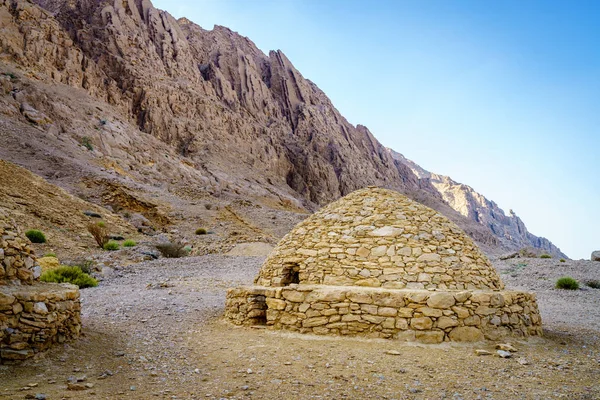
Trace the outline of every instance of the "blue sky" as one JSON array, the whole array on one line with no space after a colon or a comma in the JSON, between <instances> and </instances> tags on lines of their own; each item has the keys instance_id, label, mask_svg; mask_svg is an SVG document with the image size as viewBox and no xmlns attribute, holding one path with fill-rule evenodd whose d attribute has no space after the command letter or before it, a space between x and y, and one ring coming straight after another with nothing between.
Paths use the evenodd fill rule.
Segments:
<instances>
[{"instance_id":1,"label":"blue sky","mask_svg":"<svg viewBox=\"0 0 600 400\"><path fill-rule=\"evenodd\" d=\"M400 152L430 171L445 174L476 189L506 211L512 208L534 234L547 237L572 258L589 258L592 251L600 248L600 1L454 1L252 0L160 0L152 3L178 17L184 16L208 30L215 24L223 25L248 37L262 50L281 49L304 76L317 84L351 123L366 125L383 144Z\"/></svg>"}]
</instances>

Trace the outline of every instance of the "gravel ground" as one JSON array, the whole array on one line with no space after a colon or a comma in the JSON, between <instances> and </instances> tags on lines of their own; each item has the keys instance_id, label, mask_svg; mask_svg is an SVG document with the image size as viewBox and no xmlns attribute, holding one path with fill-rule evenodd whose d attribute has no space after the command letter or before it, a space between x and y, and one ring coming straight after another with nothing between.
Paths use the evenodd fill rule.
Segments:
<instances>
[{"instance_id":1,"label":"gravel ground","mask_svg":"<svg viewBox=\"0 0 600 400\"><path fill-rule=\"evenodd\" d=\"M309 399L360 399L371 398L394 399L599 399L600 395L600 333L597 305L600 298L600 290L559 291L552 288L556 277L567 275L580 279L598 279L599 267L589 262L558 263L552 260L512 260L496 263L508 287L537 291L546 337L512 342L520 350L510 359L475 355L474 350L482 348L492 351L494 344L425 346L391 341L300 335L259 329L234 327L221 319L226 288L251 282L263 261L262 257L232 257L216 255L139 263L118 269L96 288L82 290L84 335L81 339L56 348L20 366L0 366L0 399L35 398L35 394L45 394L47 399L143 399L154 398L177 399ZM82 391L66 390L69 378L90 387Z\"/></svg>"}]
</instances>

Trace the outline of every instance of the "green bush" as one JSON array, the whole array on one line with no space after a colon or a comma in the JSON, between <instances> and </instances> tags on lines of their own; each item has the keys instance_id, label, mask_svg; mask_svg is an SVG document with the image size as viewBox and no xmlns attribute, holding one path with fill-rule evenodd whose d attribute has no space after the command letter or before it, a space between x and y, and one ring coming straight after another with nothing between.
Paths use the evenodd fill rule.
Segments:
<instances>
[{"instance_id":1,"label":"green bush","mask_svg":"<svg viewBox=\"0 0 600 400\"><path fill-rule=\"evenodd\" d=\"M586 280L586 285L591 288L596 289L600 289L600 280L588 280L587 282Z\"/></svg>"},{"instance_id":2,"label":"green bush","mask_svg":"<svg viewBox=\"0 0 600 400\"><path fill-rule=\"evenodd\" d=\"M539 257L543 259L548 259L552 258L552 256L548 254L543 254Z\"/></svg>"},{"instance_id":3,"label":"green bush","mask_svg":"<svg viewBox=\"0 0 600 400\"><path fill-rule=\"evenodd\" d=\"M30 230L25 233L25 234L28 239L33 243L46 243L46 239L44 234L39 230Z\"/></svg>"},{"instance_id":4,"label":"green bush","mask_svg":"<svg viewBox=\"0 0 600 400\"><path fill-rule=\"evenodd\" d=\"M562 277L557 280L556 284L556 288L561 289L571 290L575 290L579 289L579 283L574 279L570 277Z\"/></svg>"},{"instance_id":5,"label":"green bush","mask_svg":"<svg viewBox=\"0 0 600 400\"><path fill-rule=\"evenodd\" d=\"M120 246L117 242L112 241L108 241L110 242L105 243L103 247L104 250L110 251L114 251L119 250Z\"/></svg>"},{"instance_id":6,"label":"green bush","mask_svg":"<svg viewBox=\"0 0 600 400\"><path fill-rule=\"evenodd\" d=\"M131 240L126 240L125 242L124 240L123 246L126 247L133 247L137 245L137 243L135 241Z\"/></svg>"},{"instance_id":7,"label":"green bush","mask_svg":"<svg viewBox=\"0 0 600 400\"><path fill-rule=\"evenodd\" d=\"M55 253L51 252L44 254L43 258L44 257L52 257L57 258L57 255Z\"/></svg>"},{"instance_id":8,"label":"green bush","mask_svg":"<svg viewBox=\"0 0 600 400\"><path fill-rule=\"evenodd\" d=\"M81 144L90 151L93 151L94 149L90 138L86 136L81 139Z\"/></svg>"},{"instance_id":9,"label":"green bush","mask_svg":"<svg viewBox=\"0 0 600 400\"><path fill-rule=\"evenodd\" d=\"M106 227L106 223L103 221L99 221L95 224L99 227L104 228Z\"/></svg>"},{"instance_id":10,"label":"green bush","mask_svg":"<svg viewBox=\"0 0 600 400\"><path fill-rule=\"evenodd\" d=\"M197 230L196 228L195 234L198 235L205 235L207 234L207 230L204 228L198 228Z\"/></svg>"},{"instance_id":11,"label":"green bush","mask_svg":"<svg viewBox=\"0 0 600 400\"><path fill-rule=\"evenodd\" d=\"M96 287L99 283L95 279L82 271L80 267L76 266L62 266L57 269L44 272L39 279L44 282L59 283L70 283L76 285L80 288Z\"/></svg>"},{"instance_id":12,"label":"green bush","mask_svg":"<svg viewBox=\"0 0 600 400\"><path fill-rule=\"evenodd\" d=\"M563 258L561 258L560 261L562 263L566 262L567 261Z\"/></svg>"}]
</instances>

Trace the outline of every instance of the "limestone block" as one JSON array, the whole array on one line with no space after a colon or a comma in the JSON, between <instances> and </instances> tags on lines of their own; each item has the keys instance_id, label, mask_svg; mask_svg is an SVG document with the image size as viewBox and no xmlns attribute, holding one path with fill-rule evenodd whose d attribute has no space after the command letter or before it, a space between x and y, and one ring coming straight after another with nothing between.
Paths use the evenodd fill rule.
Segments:
<instances>
[{"instance_id":1,"label":"limestone block","mask_svg":"<svg viewBox=\"0 0 600 400\"><path fill-rule=\"evenodd\" d=\"M368 287L379 287L381 286L381 282L376 278L367 278L369 279L364 279L356 280L354 283L355 286Z\"/></svg>"},{"instance_id":2,"label":"limestone block","mask_svg":"<svg viewBox=\"0 0 600 400\"><path fill-rule=\"evenodd\" d=\"M416 340L416 335L414 330L405 330L397 332L393 335L394 339L405 342L412 342Z\"/></svg>"},{"instance_id":3,"label":"limestone block","mask_svg":"<svg viewBox=\"0 0 600 400\"><path fill-rule=\"evenodd\" d=\"M394 317L397 315L398 311L396 308L388 307L379 307L378 311L377 309L377 314L381 316L390 317Z\"/></svg>"},{"instance_id":4,"label":"limestone block","mask_svg":"<svg viewBox=\"0 0 600 400\"><path fill-rule=\"evenodd\" d=\"M495 308L491 308L487 306L480 306L475 310L475 314L485 316L494 314L499 311Z\"/></svg>"},{"instance_id":5,"label":"limestone block","mask_svg":"<svg viewBox=\"0 0 600 400\"><path fill-rule=\"evenodd\" d=\"M402 293L392 292L384 292L382 293L373 293L372 297L373 299L373 303L380 306L399 308L404 306L405 302L404 301L404 297Z\"/></svg>"},{"instance_id":6,"label":"limestone block","mask_svg":"<svg viewBox=\"0 0 600 400\"><path fill-rule=\"evenodd\" d=\"M356 303L372 304L373 300L370 294L362 292L355 292L349 291L346 296L351 302Z\"/></svg>"},{"instance_id":7,"label":"limestone block","mask_svg":"<svg viewBox=\"0 0 600 400\"><path fill-rule=\"evenodd\" d=\"M464 308L465 307L453 306L452 309L460 319L464 319L469 317L470 313L469 313L468 309Z\"/></svg>"},{"instance_id":8,"label":"limestone block","mask_svg":"<svg viewBox=\"0 0 600 400\"><path fill-rule=\"evenodd\" d=\"M383 245L382 246L378 246L372 249L371 252L371 256L374 257L379 257L385 255L386 255L387 249L388 249L387 246Z\"/></svg>"},{"instance_id":9,"label":"limestone block","mask_svg":"<svg viewBox=\"0 0 600 400\"><path fill-rule=\"evenodd\" d=\"M313 291L306 296L306 301L310 303L319 302L341 302L345 300L346 296L346 290L342 289L334 288L320 288Z\"/></svg>"},{"instance_id":10,"label":"limestone block","mask_svg":"<svg viewBox=\"0 0 600 400\"><path fill-rule=\"evenodd\" d=\"M405 298L408 303L420 303L424 304L428 298L430 294L426 292L410 292L405 294Z\"/></svg>"},{"instance_id":11,"label":"limestone block","mask_svg":"<svg viewBox=\"0 0 600 400\"><path fill-rule=\"evenodd\" d=\"M443 316L437 319L437 327L441 329L445 329L450 327L454 327L459 325L459 323L457 319L448 317L447 316Z\"/></svg>"},{"instance_id":12,"label":"limestone block","mask_svg":"<svg viewBox=\"0 0 600 400\"><path fill-rule=\"evenodd\" d=\"M268 308L278 310L285 310L287 304L285 301L277 299L271 298L266 298L266 304Z\"/></svg>"},{"instance_id":13,"label":"limestone block","mask_svg":"<svg viewBox=\"0 0 600 400\"><path fill-rule=\"evenodd\" d=\"M427 301L428 306L434 308L444 309L448 309L455 304L455 299L453 295L449 293L443 292L438 292L431 295Z\"/></svg>"},{"instance_id":14,"label":"limestone block","mask_svg":"<svg viewBox=\"0 0 600 400\"><path fill-rule=\"evenodd\" d=\"M445 335L443 331L416 331L415 334L416 341L426 344L438 344L443 342Z\"/></svg>"},{"instance_id":15,"label":"limestone block","mask_svg":"<svg viewBox=\"0 0 600 400\"><path fill-rule=\"evenodd\" d=\"M282 297L291 302L300 303L304 302L304 301L306 297L306 293L297 291L289 289L287 290L282 291Z\"/></svg>"},{"instance_id":16,"label":"limestone block","mask_svg":"<svg viewBox=\"0 0 600 400\"><path fill-rule=\"evenodd\" d=\"M407 330L409 326L408 324L408 320L405 318L397 318L395 327L398 329L405 330Z\"/></svg>"},{"instance_id":17,"label":"limestone block","mask_svg":"<svg viewBox=\"0 0 600 400\"><path fill-rule=\"evenodd\" d=\"M439 254L433 253L424 253L417 257L417 262L425 263L430 262L438 262L441 260L441 256Z\"/></svg>"},{"instance_id":18,"label":"limestone block","mask_svg":"<svg viewBox=\"0 0 600 400\"><path fill-rule=\"evenodd\" d=\"M476 342L484 340L484 336L480 329L472 327L456 327L449 333L449 337L452 341L461 342Z\"/></svg>"},{"instance_id":19,"label":"limestone block","mask_svg":"<svg viewBox=\"0 0 600 400\"><path fill-rule=\"evenodd\" d=\"M359 257L365 258L369 257L369 256L371 252L370 250L364 247L360 247L356 252L356 255Z\"/></svg>"},{"instance_id":20,"label":"limestone block","mask_svg":"<svg viewBox=\"0 0 600 400\"><path fill-rule=\"evenodd\" d=\"M324 316L318 316L320 317L308 318L302 321L302 326L306 328L325 325L329 323L329 318Z\"/></svg>"},{"instance_id":21,"label":"limestone block","mask_svg":"<svg viewBox=\"0 0 600 400\"><path fill-rule=\"evenodd\" d=\"M394 238L402 234L404 230L404 229L391 226L384 226L386 227L379 228L372 231L368 234L369 236L378 237L387 237Z\"/></svg>"},{"instance_id":22,"label":"limestone block","mask_svg":"<svg viewBox=\"0 0 600 400\"><path fill-rule=\"evenodd\" d=\"M440 317L443 315L442 310L438 309L435 309L427 307L424 307L417 309L417 311L422 313L424 316L433 317Z\"/></svg>"},{"instance_id":23,"label":"limestone block","mask_svg":"<svg viewBox=\"0 0 600 400\"><path fill-rule=\"evenodd\" d=\"M420 330L429 330L431 329L433 325L433 321L428 317L419 317L417 318L412 318L410 324L410 325L413 329Z\"/></svg>"}]
</instances>

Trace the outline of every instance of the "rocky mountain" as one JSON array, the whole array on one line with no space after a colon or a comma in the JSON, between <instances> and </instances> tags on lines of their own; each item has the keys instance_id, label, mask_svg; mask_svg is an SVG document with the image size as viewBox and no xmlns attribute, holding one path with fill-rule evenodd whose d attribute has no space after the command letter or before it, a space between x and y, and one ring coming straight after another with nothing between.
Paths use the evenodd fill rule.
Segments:
<instances>
[{"instance_id":1,"label":"rocky mountain","mask_svg":"<svg viewBox=\"0 0 600 400\"><path fill-rule=\"evenodd\" d=\"M525 248L531 248L560 257L567 258L555 245L545 238L536 236L530 233L521 219L511 209L507 215L497 204L476 191L470 186L454 181L450 177L433 173L424 169L414 162L408 159L401 154L390 149L393 158L409 167L420 180L425 181L436 189L447 204L460 214L469 219L489 228L501 241L506 248L517 250Z\"/></svg>"},{"instance_id":2,"label":"rocky mountain","mask_svg":"<svg viewBox=\"0 0 600 400\"><path fill-rule=\"evenodd\" d=\"M46 175L48 179L78 195L104 203L106 198L94 192L121 185L144 194L169 193L163 201L171 206L208 196L232 199L251 199L262 206L311 211L349 192L372 184L395 189L447 215L482 245L490 249L508 249L502 235L456 211L429 179L420 179L407 164L395 158L365 126L352 126L315 84L302 76L280 50L264 54L248 39L222 26L208 31L186 19L175 20L169 13L154 8L150 0L0 0L0 88L0 134L20 144L0 156ZM41 134L19 134L15 126L33 125ZM45 148L38 146L43 137Z\"/></svg>"}]
</instances>

